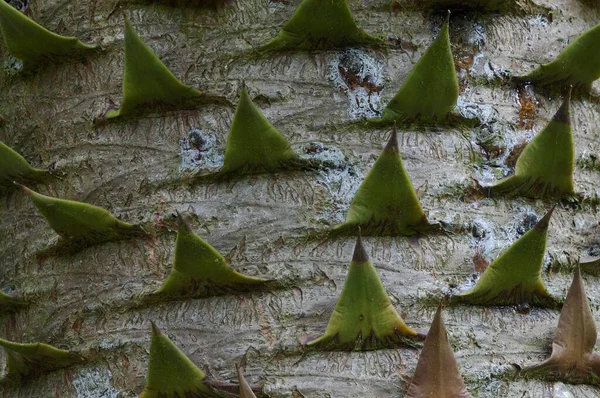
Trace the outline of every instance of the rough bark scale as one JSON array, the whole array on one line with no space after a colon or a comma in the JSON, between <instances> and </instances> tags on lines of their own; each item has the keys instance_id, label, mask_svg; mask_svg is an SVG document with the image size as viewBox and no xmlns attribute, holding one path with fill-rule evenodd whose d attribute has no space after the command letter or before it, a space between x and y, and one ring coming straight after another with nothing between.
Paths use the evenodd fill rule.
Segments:
<instances>
[{"instance_id":1,"label":"rough bark scale","mask_svg":"<svg viewBox=\"0 0 600 398\"><path fill-rule=\"evenodd\" d=\"M134 397L144 388L151 320L171 336L194 361L215 378L236 382L234 362L243 363L249 383L264 382L264 392L273 397L400 397L414 371L419 352L405 349L355 353L300 353L298 340L318 335L323 331L341 288L352 253L353 238L322 243L306 240L307 231L324 230L342 220L351 197L383 146L389 132L342 125L351 118L384 108L439 29L442 18L409 9L391 13L386 0L349 1L360 26L370 34L386 36L392 48L388 54L359 50L311 55L294 54L254 60L243 54L272 38L300 1L240 0L218 12L91 0L33 0L34 19L54 30L105 46L105 51L84 63L51 66L28 78L1 76L0 112L6 121L0 137L38 167L53 164L66 175L41 187L42 192L99 205L131 223L163 223L167 230L154 239L105 244L65 257L38 262L34 253L56 237L25 196L17 192L4 198L0 213L0 275L2 288L38 294L40 298L30 309L2 318L2 337L23 342L41 341L82 351L91 350L92 363L42 376L20 387L5 387L5 397ZM437 297L473 278L474 268L496 257L552 205L545 201L475 199L464 193L472 177L501 176L509 150L541 129L560 105L560 99L535 93L537 113L532 118L522 105L531 93L488 82L488 78L506 69L521 75L558 54L567 40L600 22L598 7L575 0L535 0L538 6L555 9L514 16L471 15L452 18L451 37L461 80L460 110L477 114L486 121L482 129L400 133L403 160L431 220L442 220L462 227L456 234L422 238L417 243L400 238L366 238L365 243L389 294L409 326L425 331L434 315ZM92 122L112 100L120 102L123 59L123 20L119 10L126 11L140 35L184 82L212 94L222 95L235 102L243 79L267 116L299 152L310 142L319 142L348 156L347 166L328 172L249 177L237 182L156 189L153 184L179 175L181 141L193 128L215 135L222 151L233 111L216 107L144 117L134 122L94 128ZM517 365L537 363L548 356L559 311L534 309L524 316L511 308L478 308L458 306L445 312L450 339L469 392L478 397L547 397L570 391L576 397L594 397L600 392L592 387L520 380L506 375ZM233 266L247 274L288 280L289 288L271 292L170 302L141 309L127 308L132 297L159 287L171 267L175 236L175 210L196 214L192 227L224 254L232 250ZM599 192L599 168L592 161L600 152L598 84L594 85L595 98L575 100L572 108L578 166L575 172L576 190L589 198L579 207L559 207L550 225L548 259L554 266L543 277L552 295L565 296L576 256L600 250L598 212L593 203ZM584 276L596 322L600 321L598 277Z\"/></svg>"}]
</instances>

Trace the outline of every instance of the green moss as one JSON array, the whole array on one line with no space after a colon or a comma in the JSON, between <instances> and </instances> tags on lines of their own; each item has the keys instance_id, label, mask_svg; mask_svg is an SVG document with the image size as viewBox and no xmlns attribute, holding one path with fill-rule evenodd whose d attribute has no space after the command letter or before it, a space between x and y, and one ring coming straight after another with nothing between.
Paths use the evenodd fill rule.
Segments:
<instances>
[{"instance_id":1,"label":"green moss","mask_svg":"<svg viewBox=\"0 0 600 398\"><path fill-rule=\"evenodd\" d=\"M592 170L598 172L600 172L600 161L598 161L598 156L594 154L590 154L586 159L582 157L576 160L576 165L580 168L584 170Z\"/></svg>"},{"instance_id":2,"label":"green moss","mask_svg":"<svg viewBox=\"0 0 600 398\"><path fill-rule=\"evenodd\" d=\"M468 180L467 182L457 182L445 185L439 196L440 199L457 199L462 202L469 203L481 199L485 198L485 192L477 183L472 180Z\"/></svg>"}]
</instances>

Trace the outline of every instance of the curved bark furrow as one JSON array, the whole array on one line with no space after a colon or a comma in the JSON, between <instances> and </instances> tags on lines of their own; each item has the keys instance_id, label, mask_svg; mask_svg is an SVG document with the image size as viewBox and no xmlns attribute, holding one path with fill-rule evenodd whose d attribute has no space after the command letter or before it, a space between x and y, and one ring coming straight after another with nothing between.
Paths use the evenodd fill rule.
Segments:
<instances>
[{"instance_id":1,"label":"curved bark furrow","mask_svg":"<svg viewBox=\"0 0 600 398\"><path fill-rule=\"evenodd\" d=\"M299 341L305 336L319 333L323 328L336 300L335 291L328 294L326 289L304 289L302 303L298 302L298 297L286 292L259 293L244 295L215 297L182 302L160 303L149 308L112 315L84 316L78 324L77 336L85 341L97 334L101 341L110 340L112 336L119 336L132 344L139 338L145 338L144 327L151 320L164 325L175 335L193 339L189 343L195 350L202 351L209 350L213 339L196 343L196 339L201 340L204 335L212 333L219 334L223 333L254 334L265 339L262 345L253 344L254 349L272 351L282 351L281 355L290 355L302 349ZM527 318L511 309L503 311L502 321L488 309L462 307L450 309L451 320L457 312L462 317L448 324L452 327L456 347L462 347L466 352L456 350L459 358L476 355L492 355L501 348L504 356L518 359L523 350L514 351L510 346L499 346L495 342L500 334L498 330L510 325L514 326L513 341L532 348L539 344L538 337L531 337L540 323L555 321L557 317L550 311L535 311ZM413 326L415 319L423 319L433 311L431 307L427 310L399 305L399 309L409 310L406 320ZM474 349L474 341L477 347L487 347L492 353L484 354ZM293 314L301 307L305 315L300 319L293 319ZM424 322L417 325L417 329L425 330L429 324ZM128 329L134 326L139 332L130 333ZM473 336L471 326L477 327L477 332ZM469 318L463 315L465 311L470 313ZM281 327L282 322L288 326Z\"/></svg>"},{"instance_id":2,"label":"curved bark furrow","mask_svg":"<svg viewBox=\"0 0 600 398\"><path fill-rule=\"evenodd\" d=\"M375 256L378 250L384 250L382 259L389 258L390 254L385 254L386 249L388 253L395 247L402 248L410 253L414 252L413 256L404 259L398 262L410 267L416 262L424 265L432 263L435 264L445 264L448 260L443 259L452 259L447 255L458 252L461 252L466 245L472 245L463 239L459 239L455 236L450 235L447 237L429 237L421 239L417 246L411 244L402 238L390 240L384 239L379 244L378 240L374 239L375 247L382 247L371 253ZM184 202L180 202L174 206L170 206L166 202L163 209L159 214L167 220L171 217L169 208L179 208L184 211L190 211L190 205L192 205L196 213L200 215L200 220L207 220L200 222L204 223L213 217L218 214L223 214L223 210L219 210L219 205L220 201L202 203L199 207L193 206L194 199ZM46 240L52 235L48 227L45 226L40 217L32 213L30 217L40 220L37 228L41 234L36 240L35 235L30 235L29 241L26 247L36 247L35 241L41 242ZM522 221L516 216L514 225L505 225L504 231L500 230L501 235L496 237L507 241L506 247L510 241L514 240L519 236L517 232L513 232L514 235L510 236L506 235L506 231L516 231L517 228L524 228L518 225ZM307 242L307 247L312 246L317 249L316 253L322 252L325 248L333 245L338 246L341 242L338 243L325 241L320 244L317 240L313 243ZM225 225L226 220L217 218L217 220L210 221L210 232L218 234L216 240L218 241L220 234L218 225ZM248 231L249 225L245 225L243 221L234 224L237 231L236 236L242 236L244 231ZM557 231L561 228L560 224L567 225L571 222L568 217L564 218L561 217L563 221L552 221L556 223L561 222L556 227ZM145 209L141 204L135 208L129 208L125 209L125 213L137 214L137 209ZM209 190L210 195L207 199L220 197L224 194L217 191ZM15 254L18 249L25 241L17 239L13 242L14 246ZM550 241L556 243L560 242L563 239L551 233ZM287 198L282 200L289 200L296 197L291 190L292 196L278 194L280 198ZM260 212L264 205L253 205L257 208L250 213ZM231 188L235 187L236 190L244 190L241 182L236 184ZM15 216L6 220L8 224L13 223L19 218ZM464 221L457 220L455 221L456 225L465 225ZM486 217L482 219L488 222L492 222L493 218ZM281 207L281 211L289 211L289 207ZM6 233L10 236L14 235L9 228ZM484 208L480 214L483 215L488 210ZM276 198L277 196L268 195L266 198ZM151 215L147 214L143 216L148 219ZM573 244L573 238L569 238L569 242ZM466 228L471 229L470 225L466 223ZM473 218L469 218L468 221L473 223ZM19 210L11 214L17 213L22 214ZM500 247L495 252L500 253ZM252 188L252 185L247 185L248 188ZM299 228L301 223L294 228ZM375 257L377 261L381 258ZM260 221L254 220L260 224ZM231 246L235 245L234 241ZM296 198L301 198L301 195ZM273 239L277 239L275 236ZM23 233L21 236L24 237Z\"/></svg>"},{"instance_id":3,"label":"curved bark furrow","mask_svg":"<svg viewBox=\"0 0 600 398\"><path fill-rule=\"evenodd\" d=\"M437 237L428 237L420 239L418 245L414 245L402 238L390 239L392 238L386 238L382 240L372 239L373 246L368 245L370 252L376 263L381 262L391 262L391 269L396 269L407 268L419 270L434 265L438 271L444 271L446 264L450 265L457 260L461 275L466 275L470 270L459 264L464 261L456 256L465 250L472 251L466 248L473 244L461 239L458 241L456 236L449 235L448 237L441 236ZM290 254L281 259L292 258L307 250L317 256L315 259L322 258L327 263L328 254L331 250L338 251L340 247L349 247L349 240L339 241L307 241L299 246L297 245L304 239L301 234L296 238L286 237L291 247L284 250ZM519 236L515 229L520 228L518 218L515 226L507 225L505 230L500 230L501 235L495 239L504 239L506 243L501 244L505 247ZM39 242L46 241L52 234L40 219L39 227L42 232L36 240L35 235L29 235L29 242L26 247L32 248L36 247L35 242ZM225 220L221 221L217 219L217 223L211 220L210 227L211 235L216 233L215 237L210 239L215 242L219 242L223 235L219 232L219 227ZM211 214L220 214L218 210L210 210L206 203L196 212L207 221L211 219ZM229 226L235 228L236 232L233 237L239 237L250 233L250 226L242 223ZM24 241L17 239L13 243L13 249L9 251L9 245L5 249L6 256L12 251L15 259L21 256L16 254L21 252ZM143 241L137 242L133 241L123 243L123 247L143 247ZM502 245L495 249L493 253L487 254L492 258L498 255L502 250ZM101 246L95 248L89 253L99 253L100 251L112 247L109 245L104 248ZM194 202L183 202L188 204L181 206L176 206L183 210L189 210L189 206ZM582 249L588 240L579 237L579 245ZM34 261L30 264L32 272L36 269L41 266ZM50 265L57 261L66 261L67 264L74 259L65 258L64 260L56 259L49 263ZM390 257L395 250L400 250L400 257ZM228 251L228 246L224 243L218 246L223 248L225 253ZM229 249L235 246L236 242L229 237L230 244ZM507 231L511 230L515 231L513 237L505 235ZM557 240L554 236L550 236L551 242L559 243L562 240ZM17 263L22 267L27 264L21 260ZM281 234L277 234L270 239L277 240ZM568 244L572 245L575 241L571 237ZM8 268L5 268L5 272L11 269L11 265L7 264ZM160 250L162 252L166 249L173 250L167 246ZM167 210L165 222L170 217ZM28 271L28 266L22 270L26 274ZM568 219L564 219L565 224L571 223ZM289 211L285 206L281 211ZM260 226L262 221L255 220ZM14 234L10 232L7 232L9 237ZM134 260L135 256L126 256ZM84 251L82 259L87 256ZM493 218L485 221L492 222ZM15 222L9 219L8 222ZM560 225L556 227L560 230ZM289 251L293 248L293 253ZM80 261L75 257L75 261ZM133 210L127 210L128 213ZM32 214L31 217L37 217ZM12 257L8 255L7 259ZM133 264L138 263L135 260ZM69 269L68 265L65 269Z\"/></svg>"}]
</instances>

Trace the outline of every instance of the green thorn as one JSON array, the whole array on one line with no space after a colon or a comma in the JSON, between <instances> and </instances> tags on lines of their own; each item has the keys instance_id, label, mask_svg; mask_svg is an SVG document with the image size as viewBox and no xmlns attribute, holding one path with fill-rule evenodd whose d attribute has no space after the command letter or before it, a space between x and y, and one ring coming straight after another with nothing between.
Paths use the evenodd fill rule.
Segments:
<instances>
[{"instance_id":1,"label":"green thorn","mask_svg":"<svg viewBox=\"0 0 600 398\"><path fill-rule=\"evenodd\" d=\"M379 47L383 45L382 41L369 35L359 28L356 24L346 0L303 0L289 21L285 24L276 37L264 46L261 50L272 51L301 50L299 51L343 48L362 45L371 45Z\"/></svg>"},{"instance_id":2,"label":"green thorn","mask_svg":"<svg viewBox=\"0 0 600 398\"><path fill-rule=\"evenodd\" d=\"M111 213L104 209L84 203L51 197L40 194L20 184L14 183L18 186L29 196L40 213L47 221L55 232L65 239L79 239L89 242L97 242L111 240L134 233L137 227L121 221L114 217Z\"/></svg>"},{"instance_id":3,"label":"green thorn","mask_svg":"<svg viewBox=\"0 0 600 398\"><path fill-rule=\"evenodd\" d=\"M355 233L357 225L361 227L365 235L412 235L431 228L423 211L409 177L404 168L399 150L396 130L395 127L385 148L360 186L349 208L345 223L335 227L333 231L350 229Z\"/></svg>"},{"instance_id":4,"label":"green thorn","mask_svg":"<svg viewBox=\"0 0 600 398\"><path fill-rule=\"evenodd\" d=\"M252 390L250 386L244 377L242 372L239 366L236 363L236 368L239 384L239 397L242 398L256 398L256 396Z\"/></svg>"},{"instance_id":5,"label":"green thorn","mask_svg":"<svg viewBox=\"0 0 600 398\"><path fill-rule=\"evenodd\" d=\"M177 236L173 270L157 293L179 295L193 292L221 290L230 291L242 291L249 290L251 286L268 282L263 279L246 276L232 269L222 255L214 248L194 233L184 219L179 214L179 228Z\"/></svg>"},{"instance_id":6,"label":"green thorn","mask_svg":"<svg viewBox=\"0 0 600 398\"><path fill-rule=\"evenodd\" d=\"M514 175L503 180L493 186L486 188L491 196L505 195L514 196L520 196L532 198L575 196L573 178L575 158L572 129L569 115L571 88L568 92L562 105L553 118L544 128L524 149L517 161Z\"/></svg>"},{"instance_id":7,"label":"green thorn","mask_svg":"<svg viewBox=\"0 0 600 398\"><path fill-rule=\"evenodd\" d=\"M0 314L4 313L15 312L20 309L27 306L29 304L28 301L18 298L12 296L0 291Z\"/></svg>"},{"instance_id":8,"label":"green thorn","mask_svg":"<svg viewBox=\"0 0 600 398\"><path fill-rule=\"evenodd\" d=\"M138 398L158 398L195 397L219 397L216 393L204 383L205 375L177 346L152 323L152 333L146 387Z\"/></svg>"},{"instance_id":9,"label":"green thorn","mask_svg":"<svg viewBox=\"0 0 600 398\"><path fill-rule=\"evenodd\" d=\"M554 206L535 226L517 240L503 253L487 267L475 287L454 297L455 300L476 305L520 305L524 304L542 306L556 307L556 301L548 292L541 278L541 273L546 247L548 223L554 210Z\"/></svg>"},{"instance_id":10,"label":"green thorn","mask_svg":"<svg viewBox=\"0 0 600 398\"><path fill-rule=\"evenodd\" d=\"M584 288L579 267L577 267L560 315L552 346L552 353L549 359L539 364L523 369L524 374L546 374L554 380L557 378L565 380L571 383L588 383L597 384L600 379L600 355L593 352L597 337L597 330Z\"/></svg>"},{"instance_id":11,"label":"green thorn","mask_svg":"<svg viewBox=\"0 0 600 398\"><path fill-rule=\"evenodd\" d=\"M12 181L17 180L23 182L38 181L49 173L46 171L34 168L19 154L9 147L0 141L0 186L8 188L9 187L14 187Z\"/></svg>"},{"instance_id":12,"label":"green thorn","mask_svg":"<svg viewBox=\"0 0 600 398\"><path fill-rule=\"evenodd\" d=\"M525 76L515 77L514 80L528 82L541 86L552 86L565 88L571 86L575 88L587 87L600 77L600 24L585 32L567 46L558 56L553 62L546 64L540 66Z\"/></svg>"},{"instance_id":13,"label":"green thorn","mask_svg":"<svg viewBox=\"0 0 600 398\"><path fill-rule=\"evenodd\" d=\"M437 37L419 60L398 92L383 111L382 120L389 121L443 121L454 111L459 93L459 87L449 40L449 23L447 19Z\"/></svg>"},{"instance_id":14,"label":"green thorn","mask_svg":"<svg viewBox=\"0 0 600 398\"><path fill-rule=\"evenodd\" d=\"M227 173L243 171L248 172L266 171L270 172L285 168L286 164L298 162L298 158L291 148L289 143L264 116L251 100L245 87L241 90L241 96L232 121L225 152L224 164L220 172Z\"/></svg>"},{"instance_id":15,"label":"green thorn","mask_svg":"<svg viewBox=\"0 0 600 398\"><path fill-rule=\"evenodd\" d=\"M326 349L364 350L395 347L399 345L411 345L410 339L418 336L417 332L408 327L393 306L372 263L369 259L359 234L357 238L354 254L343 288L324 335L308 343L308 345Z\"/></svg>"},{"instance_id":16,"label":"green thorn","mask_svg":"<svg viewBox=\"0 0 600 398\"><path fill-rule=\"evenodd\" d=\"M74 37L64 37L51 32L34 22L19 11L11 6L3 0L0 0L0 27L5 43L10 54L17 58L21 59L25 64L34 65L45 59L50 59L60 56L74 55L78 52L94 49L95 46L86 45Z\"/></svg>"},{"instance_id":17,"label":"green thorn","mask_svg":"<svg viewBox=\"0 0 600 398\"><path fill-rule=\"evenodd\" d=\"M448 337L441 313L442 307L440 303L423 346L416 369L415 374L405 396L409 398L439 397L458 398L470 398L471 396L467 391L462 378L452 349L448 341Z\"/></svg>"},{"instance_id":18,"label":"green thorn","mask_svg":"<svg viewBox=\"0 0 600 398\"><path fill-rule=\"evenodd\" d=\"M143 108L175 108L202 96L199 91L180 82L141 39L136 33L127 18L125 18L125 67L123 81L123 100L120 109L108 111L105 116L108 119L137 113Z\"/></svg>"},{"instance_id":19,"label":"green thorn","mask_svg":"<svg viewBox=\"0 0 600 398\"><path fill-rule=\"evenodd\" d=\"M24 377L32 376L78 364L84 363L85 359L76 353L56 348L47 344L39 343L22 344L0 339L0 345L5 349L7 357L7 378L20 379Z\"/></svg>"}]
</instances>

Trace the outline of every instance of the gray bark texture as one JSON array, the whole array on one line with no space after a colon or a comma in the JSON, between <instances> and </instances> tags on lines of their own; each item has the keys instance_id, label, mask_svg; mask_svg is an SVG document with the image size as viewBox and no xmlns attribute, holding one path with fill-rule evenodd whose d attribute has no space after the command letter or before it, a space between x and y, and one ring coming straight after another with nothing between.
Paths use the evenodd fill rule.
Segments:
<instances>
[{"instance_id":1,"label":"gray bark texture","mask_svg":"<svg viewBox=\"0 0 600 398\"><path fill-rule=\"evenodd\" d=\"M349 0L358 25L370 34L384 38L391 48L387 53L363 49L253 57L248 52L273 38L301 1L239 0L218 10L164 6L114 0L32 0L33 18L52 31L102 45L104 50L82 62L51 65L28 77L10 75L9 60L0 76L0 112L5 120L0 139L24 155L35 167L53 167L61 176L36 187L42 193L86 202L108 209L124 221L154 227L151 238L102 244L71 255L38 259L36 253L59 239L21 191L3 196L0 211L0 285L5 291L37 297L28 309L1 317L0 337L21 342L43 342L81 352L91 359L87 364L57 371L1 389L3 397L135 397L145 385L151 325L153 320L208 376L226 382L236 382L234 363L240 363L250 384L263 386L266 397L402 397L415 369L420 350L403 348L361 352L303 352L301 341L322 334L344 282L355 239L311 240L308 233L322 232L343 221L350 200L389 137L390 130L349 125L348 121L381 112L440 29L444 13L425 13L406 0L391 8L388 0ZM363 241L391 299L409 326L426 333L441 297L472 285L478 274L554 204L548 201L484 199L468 194L473 178L493 180L511 173L511 156L549 121L562 99L496 82L505 71L521 75L554 58L571 40L600 21L598 5L577 0L536 0L515 14L455 14L451 20L451 42L461 85L459 112L483 119L480 128L399 132L402 158L429 219L449 223L455 232L416 239L369 237ZM187 84L236 103L243 80L264 113L302 156L322 156L338 166L318 171L252 176L231 182L159 185L196 168L215 168L221 163L233 109L212 106L192 111L159 113L95 128L93 121L112 101L120 103L124 56L123 13L127 14L138 33L173 72ZM476 397L599 397L600 390L590 386L514 378L516 369L548 358L559 311L534 308L524 315L511 308L456 306L444 310L449 337L468 390ZM582 199L578 205L559 204L551 222L543 279L552 295L564 298L580 255L600 254L598 211L600 138L600 85L595 84L591 96L575 99L572 106L576 155L575 186ZM272 291L165 302L139 307L130 304L159 287L171 269L176 231L176 210L184 213L197 233L231 259L232 267L249 275L281 280L286 287ZM596 322L600 321L600 279L584 272L584 282ZM192 144L199 134L209 147L200 153Z\"/></svg>"}]
</instances>

